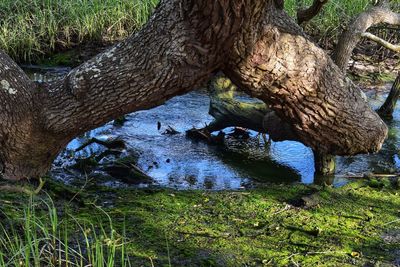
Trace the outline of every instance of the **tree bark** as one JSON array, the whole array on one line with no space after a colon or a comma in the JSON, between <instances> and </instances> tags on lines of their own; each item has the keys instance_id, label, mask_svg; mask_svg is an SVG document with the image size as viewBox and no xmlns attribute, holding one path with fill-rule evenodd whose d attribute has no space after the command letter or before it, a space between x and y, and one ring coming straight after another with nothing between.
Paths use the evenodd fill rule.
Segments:
<instances>
[{"instance_id":1,"label":"tree bark","mask_svg":"<svg viewBox=\"0 0 400 267\"><path fill-rule=\"evenodd\" d=\"M26 77L22 70L9 59L6 55L2 54L0 73L1 84L4 90L0 90L1 114L1 143L0 157L3 168L3 176L8 179L19 179L41 176L48 170L53 160L64 146L76 136L101 125L124 114L143 109L147 109L161 104L171 97L185 93L197 87L209 78L213 71L219 68L227 51L232 45L234 38L242 28L250 27L250 22L256 24L265 5L265 1L255 3L249 0L199 1L194 0L166 1L161 2L143 29L112 48L71 71L65 79L53 83L37 86ZM243 21L243 15L252 17L252 21Z\"/></svg>"},{"instance_id":2,"label":"tree bark","mask_svg":"<svg viewBox=\"0 0 400 267\"><path fill-rule=\"evenodd\" d=\"M238 87L252 96L260 99L269 104L279 117L290 124L302 143L321 153L339 155L353 155L359 153L369 153L379 150L387 134L387 127L379 117L369 106L364 99L361 91L349 80L345 76L324 51L306 37L297 24L292 21L284 11L268 8L255 30L247 31L236 40L230 55L230 59L224 67L224 71Z\"/></svg>"},{"instance_id":3,"label":"tree bark","mask_svg":"<svg viewBox=\"0 0 400 267\"><path fill-rule=\"evenodd\" d=\"M214 117L214 121L206 128L209 131L215 131L223 129L227 127L238 126L251 129L263 133L272 134L271 139L275 141L293 140L299 141L298 137L294 138L293 130L289 127L281 127L286 124L276 115L276 113L263 104L250 104L241 102L233 99L234 86L229 84L231 82L222 78L218 78L211 87L211 100L209 113ZM389 10L383 1L379 7L362 14L355 20L347 33L348 36L355 36L356 32L364 21L359 21L367 19L374 21L372 25L378 21L373 17L378 12L386 12L392 17L397 16ZM331 174L334 170L334 157L314 150L316 172L322 174ZM400 90L398 81L395 82L387 100L383 106L378 112L382 116L386 117L390 116L394 109ZM315 16L328 1L322 0L315 0L310 8L298 11L298 23L308 20ZM350 39L342 38L338 50L342 47L351 47L354 40ZM348 65L349 55L346 60L340 57L334 58L342 68ZM389 44L382 39L379 43L392 50L396 50L397 46ZM370 38L368 34L364 32L360 36ZM387 19L386 21L396 22L395 20ZM342 51L337 53L344 53Z\"/></svg>"},{"instance_id":4,"label":"tree bark","mask_svg":"<svg viewBox=\"0 0 400 267\"><path fill-rule=\"evenodd\" d=\"M246 92L267 102L280 118L289 123L301 141L321 153L350 154L373 152L379 150L387 132L387 128L377 115L368 106L352 83L348 82L324 51L311 42L281 8L281 1L273 0L252 1L248 0L164 0L141 31L70 72L65 79L51 83L38 85L28 79L21 69L4 53L0 53L0 162L3 178L15 180L41 176L48 170L53 160L69 141L78 135L128 113L157 106L174 96L190 91L207 81L214 72L221 69Z\"/></svg>"}]
</instances>

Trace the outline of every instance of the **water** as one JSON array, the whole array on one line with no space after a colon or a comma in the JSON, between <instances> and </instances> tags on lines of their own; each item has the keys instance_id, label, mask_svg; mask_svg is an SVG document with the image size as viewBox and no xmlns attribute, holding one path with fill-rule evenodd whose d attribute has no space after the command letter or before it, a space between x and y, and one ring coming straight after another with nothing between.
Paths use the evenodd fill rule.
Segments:
<instances>
[{"instance_id":1,"label":"water","mask_svg":"<svg viewBox=\"0 0 400 267\"><path fill-rule=\"evenodd\" d=\"M200 128L211 121L212 117L208 115L209 99L205 90L198 90L185 95L173 98L165 104L156 108L127 115L127 120L123 126L115 126L110 123L73 140L55 162L52 172L53 176L68 183L73 183L84 180L86 176L73 171L69 167L76 157L86 157L103 150L102 146L94 144L76 154L71 152L80 146L93 136L100 139L120 138L126 142L127 146L123 155L135 155L138 159L137 166L153 178L153 182L138 185L143 186L154 185L182 189L208 189L217 190L253 187L266 182L285 183L302 183L309 184L315 182L321 183L326 182L339 186L349 182L344 176L353 175L361 175L368 172L377 173L388 173L398 172L400 168L400 158L397 150L399 146L400 112L396 109L393 122L390 123L390 134L381 151L374 155L361 155L353 157L337 157L337 171L335 175L330 177L314 177L314 165L312 151L300 143L289 141L273 143L269 146L265 146L263 141L258 140L256 132L251 132L251 139L244 141L228 138L225 146L211 146L201 142L196 142L185 137L185 131L193 127ZM55 79L66 74L68 69L50 69L28 68L28 72L35 80L44 81ZM97 176L98 183L110 186L127 186L117 179L94 172ZM369 93L371 104L377 108L384 99L385 95ZM181 133L174 135L168 135L162 134L169 125ZM157 122L161 122L161 130L157 129ZM227 133L232 129L226 129Z\"/></svg>"}]
</instances>

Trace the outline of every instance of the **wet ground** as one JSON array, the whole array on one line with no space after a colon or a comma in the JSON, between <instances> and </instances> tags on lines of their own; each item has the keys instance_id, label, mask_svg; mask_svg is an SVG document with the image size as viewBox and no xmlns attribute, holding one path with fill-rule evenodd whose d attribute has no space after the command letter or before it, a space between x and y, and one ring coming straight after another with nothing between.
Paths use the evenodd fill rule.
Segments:
<instances>
[{"instance_id":1,"label":"wet ground","mask_svg":"<svg viewBox=\"0 0 400 267\"><path fill-rule=\"evenodd\" d=\"M225 146L211 146L201 142L196 142L185 137L185 131L193 127L200 128L211 121L212 117L208 115L209 99L205 90L199 90L186 95L173 98L164 105L150 110L136 112L126 116L127 121L121 126L116 126L111 122L72 141L56 161L52 170L52 176L68 183L75 183L79 181L84 181L87 176L68 168L77 157L87 157L102 150L102 146L94 144L77 153L72 152L92 137L107 140L115 138L125 140L127 147L123 155L134 155L137 159L137 166L146 173L153 178L153 182L137 185L143 187L151 185L182 189L210 189L217 190L255 187L261 183L271 182L280 183L329 183L339 186L345 184L348 180L347 176L361 176L366 173L377 173L381 174L394 173L400 171L400 159L398 154L400 122L400 111L396 110L393 121L389 123L390 129L389 137L380 153L373 155L361 155L353 157L337 157L337 173L330 177L314 177L314 164L311 150L299 143L289 141L273 143L269 146L265 146L264 141L257 139L257 133L251 131L251 138L245 141L228 138ZM68 72L68 68L45 68L25 66L31 77L38 81L47 81L64 75ZM99 177L99 183L114 186L127 186L122 181L94 172L91 177ZM376 107L382 103L385 97L384 93L375 94L372 90L368 95L372 105ZM170 135L163 134L169 126L178 131L178 134ZM233 129L225 129L227 133ZM162 125L158 130L158 123Z\"/></svg>"}]
</instances>

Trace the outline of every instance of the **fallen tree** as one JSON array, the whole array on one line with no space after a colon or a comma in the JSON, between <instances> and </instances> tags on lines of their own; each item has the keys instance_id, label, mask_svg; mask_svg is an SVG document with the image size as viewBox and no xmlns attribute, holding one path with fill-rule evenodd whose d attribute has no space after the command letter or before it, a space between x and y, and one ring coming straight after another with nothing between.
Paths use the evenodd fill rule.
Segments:
<instances>
[{"instance_id":1,"label":"fallen tree","mask_svg":"<svg viewBox=\"0 0 400 267\"><path fill-rule=\"evenodd\" d=\"M234 94L237 89L226 77L220 75L209 85L210 97L210 108L209 113L215 118L209 125L200 131L210 132L219 131L225 128L237 126L247 128L262 133L267 133L273 141L280 141L291 140L304 143L296 133L292 126L281 119L271 107L263 103L251 104L238 101L234 98ZM334 63L345 73L353 50L362 37L368 38L396 52L398 46L393 45L366 31L371 27L379 23L400 24L400 15L390 11L387 1L382 1L376 6L374 6L354 19L343 34L333 54ZM317 147L313 147L315 165L316 173L323 174L329 174L334 172L335 168L335 160L333 155L327 154L322 150ZM391 116L400 93L400 74L393 86L388 98L384 105L379 110L379 114L384 115L386 117ZM328 1L324 0L315 0L310 8L301 10L297 13L299 23L307 21L317 15L322 8Z\"/></svg>"},{"instance_id":2,"label":"fallen tree","mask_svg":"<svg viewBox=\"0 0 400 267\"><path fill-rule=\"evenodd\" d=\"M349 155L374 152L380 149L387 134L387 127L363 99L361 91L350 82L324 51L312 42L283 10L283 0L262 0L258 1L244 0L163 0L158 6L146 25L137 33L73 70L64 79L49 83L38 84L31 81L7 55L0 52L0 170L4 179L17 180L38 177L46 173L55 157L65 146L74 137L128 113L157 106L174 96L185 93L198 87L207 81L216 71L221 70L245 92L264 101L284 121L288 123L301 142L325 154Z\"/></svg>"}]
</instances>

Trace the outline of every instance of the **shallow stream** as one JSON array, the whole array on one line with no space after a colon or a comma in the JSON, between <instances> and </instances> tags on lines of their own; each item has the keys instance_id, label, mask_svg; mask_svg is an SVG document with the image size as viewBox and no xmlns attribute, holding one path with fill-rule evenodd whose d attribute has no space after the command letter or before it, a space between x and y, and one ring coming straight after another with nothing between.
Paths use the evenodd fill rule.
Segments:
<instances>
[{"instance_id":1,"label":"shallow stream","mask_svg":"<svg viewBox=\"0 0 400 267\"><path fill-rule=\"evenodd\" d=\"M208 189L217 190L255 187L261 183L271 182L282 183L329 183L338 186L345 184L348 180L347 176L357 176L366 173L397 173L400 169L400 160L398 155L400 122L400 110L396 109L393 120L390 124L390 134L381 151L374 155L362 155L351 157L337 157L337 171L335 175L330 177L314 177L314 164L311 150L299 143L287 141L273 143L269 146L265 146L264 142L257 137L257 133L251 131L251 138L245 141L228 138L224 147L216 146L211 146L201 142L195 142L185 136L185 131L193 127L200 128L211 121L212 117L208 115L209 99L205 90L199 90L172 99L165 104L154 109L136 112L126 116L127 121L121 126L114 126L112 122L73 140L55 162L52 171L53 176L68 183L74 183L85 180L85 175L69 170L68 166L75 157L84 157L102 150L101 146L94 144L76 154L72 152L92 137L104 140L115 138L125 140L127 147L124 153L136 155L138 159L137 166L153 178L153 182L137 185L143 187L150 186L160 186L181 189ZM68 72L68 68L44 68L25 65L25 69L35 81L48 81L64 75ZM386 93L377 93L370 91L368 95L372 106L377 107L383 102ZM99 179L100 184L112 186L127 186L123 182L107 177L107 179ZM169 125L181 133L173 135L162 134ZM158 131L158 122L162 124ZM232 129L226 129L227 134Z\"/></svg>"}]
</instances>

